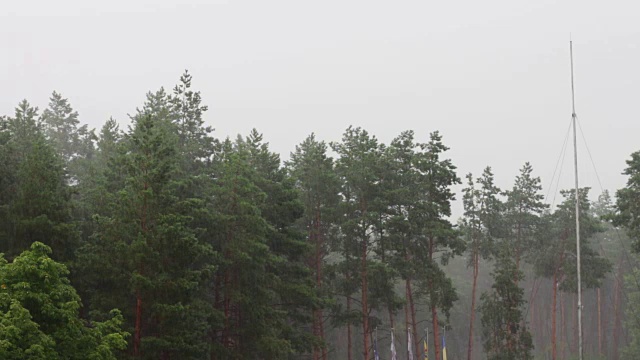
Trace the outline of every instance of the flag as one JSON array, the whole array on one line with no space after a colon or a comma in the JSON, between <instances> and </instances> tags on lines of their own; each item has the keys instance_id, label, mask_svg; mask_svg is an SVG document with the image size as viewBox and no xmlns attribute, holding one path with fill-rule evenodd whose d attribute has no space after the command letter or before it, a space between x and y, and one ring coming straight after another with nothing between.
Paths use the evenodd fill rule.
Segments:
<instances>
[{"instance_id":1,"label":"flag","mask_svg":"<svg viewBox=\"0 0 640 360\"><path fill-rule=\"evenodd\" d=\"M391 335L391 360L397 360L397 356L395 346L394 335L392 330Z\"/></svg>"},{"instance_id":2,"label":"flag","mask_svg":"<svg viewBox=\"0 0 640 360\"><path fill-rule=\"evenodd\" d=\"M380 360L377 348L377 339L374 339L374 359L376 360ZM376 332L377 334L377 331ZM377 338L377 335L376 336Z\"/></svg>"},{"instance_id":3,"label":"flag","mask_svg":"<svg viewBox=\"0 0 640 360\"><path fill-rule=\"evenodd\" d=\"M428 344L426 338L423 342L424 348L424 360L428 360Z\"/></svg>"},{"instance_id":4,"label":"flag","mask_svg":"<svg viewBox=\"0 0 640 360\"><path fill-rule=\"evenodd\" d=\"M410 328L409 330L409 327L407 330L407 342L408 356L410 360L414 360L413 347Z\"/></svg>"},{"instance_id":5,"label":"flag","mask_svg":"<svg viewBox=\"0 0 640 360\"><path fill-rule=\"evenodd\" d=\"M445 335L443 335L442 340L442 353L443 357L442 360L447 360L446 344L445 341Z\"/></svg>"}]
</instances>

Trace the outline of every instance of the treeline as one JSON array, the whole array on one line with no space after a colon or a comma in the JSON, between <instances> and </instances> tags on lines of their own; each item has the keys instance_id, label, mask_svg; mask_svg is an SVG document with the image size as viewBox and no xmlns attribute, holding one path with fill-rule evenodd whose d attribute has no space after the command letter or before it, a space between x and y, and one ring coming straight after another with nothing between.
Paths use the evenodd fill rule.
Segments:
<instances>
[{"instance_id":1,"label":"treeline","mask_svg":"<svg viewBox=\"0 0 640 360\"><path fill-rule=\"evenodd\" d=\"M525 273L554 282L548 320L551 327L550 348L544 351L556 359L558 293L575 293L575 192L563 191L564 201L554 210L544 203L539 180L528 163L523 166L510 191L497 188L490 167L478 179L469 173L463 193L464 216L456 225L450 221L454 186L461 183L439 132L433 132L423 142L411 131L402 132L387 145L361 128L349 127L338 142L327 143L309 135L284 163L255 129L247 137L217 139L202 118L207 110L187 71L169 94L163 89L148 94L145 103L130 116L131 125L125 130L110 118L98 132L81 124L69 101L55 91L43 113L24 100L11 116L0 117L0 248L7 260L5 265L23 269L10 278L0 273L0 356L17 360L36 346L45 358L146 359L373 359L375 350L386 358L389 330L400 339L413 338L409 346L397 344L399 356L411 352L420 359L425 323L430 329L430 356L441 358L443 329L451 330L450 313L459 297L471 298L468 323L454 331L468 334L467 358L532 359L533 340L529 328ZM586 188L580 190L583 288L598 288L613 266L588 239L611 227L601 219L626 220L606 196L592 205ZM468 260L471 293L460 294L445 266L457 256ZM9 339L2 328L30 315L35 327L24 329L24 335ZM73 318L75 331L90 334L83 348L60 346L74 342L64 325ZM492 266L492 286L483 290L476 285L482 266ZM36 316L42 307L66 310L63 320ZM50 278L55 278L64 299L41 300L51 290ZM50 322L62 322L66 336L57 336ZM483 351L474 348L478 332L480 328ZM44 282L40 296L32 282ZM33 286L34 291L23 297L24 287Z\"/></svg>"}]
</instances>

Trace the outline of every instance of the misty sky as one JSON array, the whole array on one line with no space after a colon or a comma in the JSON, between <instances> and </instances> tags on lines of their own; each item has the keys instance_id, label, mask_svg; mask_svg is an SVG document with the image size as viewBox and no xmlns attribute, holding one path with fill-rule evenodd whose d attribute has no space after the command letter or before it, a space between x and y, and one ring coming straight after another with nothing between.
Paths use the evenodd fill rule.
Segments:
<instances>
[{"instance_id":1,"label":"misty sky","mask_svg":"<svg viewBox=\"0 0 640 360\"><path fill-rule=\"evenodd\" d=\"M569 124L571 114L568 40L571 32L574 43L577 112L604 187L613 190L624 186L625 178L620 174L630 153L640 149L637 101L640 97L640 5L632 1L525 1L503 0L428 1L274 0L216 1L133 0L85 1L78 0L44 1L4 1L0 7L0 114L10 115L23 97L43 110L53 89L67 97L84 122L98 128L111 116L127 125L128 115L143 103L146 91L174 87L185 68L194 75L194 85L210 108L205 119L216 128L216 137L234 136L256 127L284 158L312 131L326 141L338 141L347 125L362 126L386 143L406 128L415 130L419 140L426 141L430 132L440 130L462 178L468 171L478 175L487 164L493 166L499 186L509 187L523 162L530 161L543 181L545 195ZM600 193L593 168L582 144L580 150L581 182ZM560 187L572 187L571 153L567 154Z\"/></svg>"}]
</instances>

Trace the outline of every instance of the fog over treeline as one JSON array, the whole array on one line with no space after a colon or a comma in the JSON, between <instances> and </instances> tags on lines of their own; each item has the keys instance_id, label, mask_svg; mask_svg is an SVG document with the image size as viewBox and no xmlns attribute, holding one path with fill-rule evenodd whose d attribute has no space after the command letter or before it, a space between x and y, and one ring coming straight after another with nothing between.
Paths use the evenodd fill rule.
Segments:
<instances>
[{"instance_id":1,"label":"fog over treeline","mask_svg":"<svg viewBox=\"0 0 640 360\"><path fill-rule=\"evenodd\" d=\"M0 117L0 253L0 359L375 359L425 358L425 346L430 359L570 359L578 356L575 190L558 188L560 174L546 180L556 186L547 191L535 167L523 158L510 185L499 188L489 158L480 173L462 173L450 157L449 140L434 128L429 134L400 128L386 143L362 127L348 126L340 139L323 139L313 134L300 139L284 160L258 129L232 138L221 138L205 120L208 99L202 99L195 79L186 70L175 85L146 93L146 100L130 112L129 120L107 119L100 128L89 128L64 94L53 91L47 104L37 106L24 99L13 112ZM579 188L580 224L585 359L634 359L640 356L637 271L640 227L640 152L626 158L626 187L618 190ZM454 204L461 208L460 215L451 215Z\"/></svg>"}]
</instances>

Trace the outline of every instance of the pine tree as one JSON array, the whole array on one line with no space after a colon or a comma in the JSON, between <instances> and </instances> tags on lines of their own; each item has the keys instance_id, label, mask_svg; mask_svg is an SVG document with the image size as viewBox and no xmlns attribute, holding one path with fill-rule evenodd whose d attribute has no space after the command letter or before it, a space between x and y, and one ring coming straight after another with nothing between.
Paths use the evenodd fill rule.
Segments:
<instances>
[{"instance_id":1,"label":"pine tree","mask_svg":"<svg viewBox=\"0 0 640 360\"><path fill-rule=\"evenodd\" d=\"M540 177L533 177L533 169L529 162L524 164L516 178L512 189L505 192L507 199L505 205L505 211L504 215L506 228L506 232L505 236L513 246L516 268L520 269L522 260L527 260L538 239L537 231L540 226L540 216L548 206L543 203L544 196L540 193L542 189Z\"/></svg>"},{"instance_id":2,"label":"pine tree","mask_svg":"<svg viewBox=\"0 0 640 360\"><path fill-rule=\"evenodd\" d=\"M71 219L70 193L66 183L62 163L44 137L40 126L37 121L37 108L32 108L26 100L20 103L13 118L6 119L3 126L4 143L0 145L5 156L3 160L8 167L4 170L6 174L2 180L5 184L0 197L5 214L3 231L0 231L0 237L4 232L4 238L0 249L12 257L27 249L32 242L39 241L54 247L56 259L68 263L74 259L74 252L78 245L78 233Z\"/></svg>"},{"instance_id":3,"label":"pine tree","mask_svg":"<svg viewBox=\"0 0 640 360\"><path fill-rule=\"evenodd\" d=\"M86 124L81 126L78 117L78 113L72 109L68 99L63 98L61 94L54 91L51 96L48 108L43 111L40 121L42 122L47 139L51 142L58 155L62 159L72 181L77 181L79 176L83 173L83 165L80 160L85 159L91 156L94 150L94 143L97 139L93 130L89 130Z\"/></svg>"},{"instance_id":4,"label":"pine tree","mask_svg":"<svg viewBox=\"0 0 640 360\"><path fill-rule=\"evenodd\" d=\"M332 144L333 150L337 152L339 156L336 162L336 171L342 182L341 194L343 198L342 206L343 220L341 224L341 230L344 241L345 263L345 269L348 283L351 276L356 274L355 269L357 265L360 284L361 300L361 311L363 342L363 354L365 359L369 359L369 340L372 329L369 324L370 320L369 287L368 282L370 277L369 269L376 261L368 257L373 247L372 240L375 235L375 227L379 220L380 213L383 209L380 205L381 191L380 180L381 176L380 161L384 148L376 139L360 128L349 127L343 135L341 143ZM347 292L347 312L349 312L351 294Z\"/></svg>"},{"instance_id":5,"label":"pine tree","mask_svg":"<svg viewBox=\"0 0 640 360\"><path fill-rule=\"evenodd\" d=\"M333 159L327 155L327 146L324 142L316 140L315 135L312 134L301 143L291 155L291 160L286 164L298 188L305 208L304 215L299 221L300 227L306 232L309 243L315 248L308 258L309 267L314 273L316 290L322 296L327 296L328 292L324 284L324 270L326 259L329 249L329 240L335 221L335 209L339 201L338 193L339 183L334 171ZM324 334L324 316L323 307L313 309L313 334L321 340L322 344L314 347L313 360L327 360L328 354L326 340Z\"/></svg>"},{"instance_id":6,"label":"pine tree","mask_svg":"<svg viewBox=\"0 0 640 360\"><path fill-rule=\"evenodd\" d=\"M207 299L206 285L213 274L212 259L214 254L210 246L199 241L189 224L190 218L182 212L193 204L189 199L183 199L176 190L176 171L179 160L176 133L170 121L166 96L162 90L149 95L144 107L133 117L134 123L110 164L110 180L106 185L117 190L117 196L112 198L110 216L98 217L99 229L82 253L87 271L99 266L96 270L113 272L104 286L97 285L106 280L95 278L97 290L92 300L95 311L99 313L108 302L128 303L132 292L135 298L133 306L125 310L125 317L133 330L133 352L134 357L189 358L201 358L210 352L207 336L210 332L210 321L213 314L212 304ZM114 293L105 293L101 291L116 288Z\"/></svg>"},{"instance_id":7,"label":"pine tree","mask_svg":"<svg viewBox=\"0 0 640 360\"><path fill-rule=\"evenodd\" d=\"M490 291L483 293L481 297L481 304L479 308L482 315L481 320L483 330L484 348L489 360L533 359L531 352L533 348L532 339L523 316L524 307L526 303L523 289L516 284L524 277L522 271L518 269L515 260L514 247L502 247L497 255L493 274L494 282Z\"/></svg>"},{"instance_id":8,"label":"pine tree","mask_svg":"<svg viewBox=\"0 0 640 360\"><path fill-rule=\"evenodd\" d=\"M564 190L560 192L565 199L552 214L546 217L548 224L541 239L535 246L537 250L535 266L536 274L540 276L553 279L552 322L552 358L556 358L556 303L557 291L573 292L577 290L575 223L575 190ZM583 188L579 190L580 208L580 241L582 284L583 289L599 287L602 280L611 269L611 263L591 247L589 240L595 233L603 230L601 223L591 215L590 204L588 200L588 188Z\"/></svg>"},{"instance_id":9,"label":"pine tree","mask_svg":"<svg viewBox=\"0 0 640 360\"><path fill-rule=\"evenodd\" d=\"M493 174L490 167L486 167L482 176L476 180L482 188L477 189L472 174L467 174L467 188L463 189L464 218L462 220L462 228L470 254L469 266L473 267L473 279L469 329L468 360L472 360L472 355L474 340L474 333L475 307L477 283L479 271L479 258L489 259L494 250L493 243L493 238L499 230L499 221L502 205L498 197L500 191L494 184Z\"/></svg>"},{"instance_id":10,"label":"pine tree","mask_svg":"<svg viewBox=\"0 0 640 360\"><path fill-rule=\"evenodd\" d=\"M419 287L419 291L424 293L431 313L434 339L438 339L440 324L438 314L439 309L448 319L450 310L457 298L456 292L452 282L438 263L438 256L442 265L446 264L451 257L462 254L465 249L465 243L448 219L451 214L451 202L456 199L451 187L461 182L455 172L456 167L452 164L451 160L441 158L448 149L442 141L442 136L437 132L430 134L430 139L428 143L421 145L424 155L416 163L416 167L424 176L421 180L422 187L416 195L420 198L413 214L415 224L420 230L417 236L420 251L415 251L415 262L422 264L421 272L416 275ZM435 357L439 359L441 349L438 342L434 342Z\"/></svg>"},{"instance_id":11,"label":"pine tree","mask_svg":"<svg viewBox=\"0 0 640 360\"><path fill-rule=\"evenodd\" d=\"M636 253L640 253L640 151L631 154L631 159L627 160L627 167L624 171L623 174L628 176L627 183L625 187L616 192L616 213L614 217L614 224L618 226L624 226L627 230L629 235L634 241L633 249Z\"/></svg>"},{"instance_id":12,"label":"pine tree","mask_svg":"<svg viewBox=\"0 0 640 360\"><path fill-rule=\"evenodd\" d=\"M276 289L278 293L278 299L274 307L281 310L287 314L285 326L281 326L284 338L291 342L296 353L307 352L317 340L305 331L312 322L310 315L312 309L321 306L324 302L314 291L314 279L306 264L308 255L313 247L305 241L306 235L296 226L304 213L304 207L300 199L300 194L295 187L295 180L289 177L285 168L281 167L279 155L270 151L261 134L254 129L247 138L245 144L249 147L250 162L257 171L259 176L256 183L270 200L260 209L272 230L268 235L268 243L271 251L276 256L278 261L273 269L274 273L280 278L281 283Z\"/></svg>"}]
</instances>

